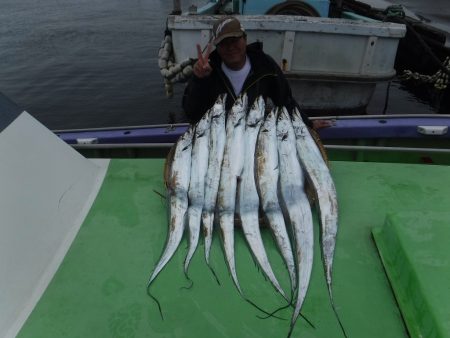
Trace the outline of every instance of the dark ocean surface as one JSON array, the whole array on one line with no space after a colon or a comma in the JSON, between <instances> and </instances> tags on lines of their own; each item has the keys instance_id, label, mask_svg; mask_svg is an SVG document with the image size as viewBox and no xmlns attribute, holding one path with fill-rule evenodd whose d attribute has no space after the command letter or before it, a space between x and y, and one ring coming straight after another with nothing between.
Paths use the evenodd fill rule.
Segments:
<instances>
[{"instance_id":1,"label":"dark ocean surface","mask_svg":"<svg viewBox=\"0 0 450 338\"><path fill-rule=\"evenodd\" d=\"M183 85L177 85L173 99L166 99L162 78L157 65L157 54L163 35L166 17L172 8L172 0L0 0L0 91L16 102L50 129L59 129L152 124L184 121L180 103ZM388 113L436 113L436 108L404 89L394 80L389 91ZM400 2L416 13L445 27L450 27L449 0L406 0ZM377 89L368 110L370 114L382 113L386 96L386 84L381 84ZM182 1L184 9L193 3L204 3L198 1Z\"/></svg>"}]
</instances>

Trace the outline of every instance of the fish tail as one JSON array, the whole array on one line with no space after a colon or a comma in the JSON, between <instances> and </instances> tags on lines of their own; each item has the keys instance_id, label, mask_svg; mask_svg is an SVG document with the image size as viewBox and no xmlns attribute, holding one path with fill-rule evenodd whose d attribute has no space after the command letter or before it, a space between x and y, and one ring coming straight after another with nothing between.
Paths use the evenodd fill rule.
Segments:
<instances>
[{"instance_id":1,"label":"fish tail","mask_svg":"<svg viewBox=\"0 0 450 338\"><path fill-rule=\"evenodd\" d=\"M160 260L154 270L147 284L147 287L150 287L151 283L153 282L164 267L169 260L171 259L177 248L181 240L181 235L177 235L177 238L173 238L172 236L169 237L169 241L167 242L171 244L172 245L167 245L164 251Z\"/></svg>"},{"instance_id":2,"label":"fish tail","mask_svg":"<svg viewBox=\"0 0 450 338\"><path fill-rule=\"evenodd\" d=\"M331 287L331 283L327 283L328 285L328 289L331 306L337 320L343 334L345 338L348 338L347 334L342 322L335 306L334 299L333 299Z\"/></svg>"},{"instance_id":3,"label":"fish tail","mask_svg":"<svg viewBox=\"0 0 450 338\"><path fill-rule=\"evenodd\" d=\"M212 212L207 211L203 211L201 217L202 217L203 231L204 235L205 255L205 260L208 267L212 273L218 285L221 285L220 281L217 275L211 265L209 260L210 256L210 252L212 243L212 236L214 217L214 213Z\"/></svg>"},{"instance_id":4,"label":"fish tail","mask_svg":"<svg viewBox=\"0 0 450 338\"><path fill-rule=\"evenodd\" d=\"M185 276L186 278L189 282L190 283L189 286L184 286L179 289L191 289L193 286L193 282L187 273L187 271L185 271Z\"/></svg>"},{"instance_id":5,"label":"fish tail","mask_svg":"<svg viewBox=\"0 0 450 338\"><path fill-rule=\"evenodd\" d=\"M296 287L297 283L295 269L295 263L294 258L292 252L292 247L290 243L286 228L282 214L281 209L275 211L267 212L266 215L270 226L273 230L272 232L282 255L284 261L288 269L291 285L291 294L295 292Z\"/></svg>"},{"instance_id":6,"label":"fish tail","mask_svg":"<svg viewBox=\"0 0 450 338\"><path fill-rule=\"evenodd\" d=\"M202 218L203 230L205 249L205 259L207 264L209 265L209 261L210 251L212 243L212 235L213 227L214 215L213 213L208 211L204 211L203 213L202 211Z\"/></svg>"},{"instance_id":7,"label":"fish tail","mask_svg":"<svg viewBox=\"0 0 450 338\"><path fill-rule=\"evenodd\" d=\"M157 298L150 293L150 284L149 282L146 289L148 296L149 296L155 301L158 307L159 312L162 320L164 320L164 318L160 303Z\"/></svg>"},{"instance_id":8,"label":"fish tail","mask_svg":"<svg viewBox=\"0 0 450 338\"><path fill-rule=\"evenodd\" d=\"M153 282L156 278L159 273L162 269L164 264L161 264L161 260L160 262L155 269L152 274L148 281L146 289L147 293L156 303L158 307L160 315L162 320L164 320L164 318L160 303L155 296L153 296L150 292L150 288Z\"/></svg>"},{"instance_id":9,"label":"fish tail","mask_svg":"<svg viewBox=\"0 0 450 338\"><path fill-rule=\"evenodd\" d=\"M320 234L321 248L323 263L327 285L329 285L329 290L331 290L332 271L333 259L333 255L335 247L335 239L336 235L334 231L329 231L326 226L322 226ZM321 220L324 225L327 222Z\"/></svg>"},{"instance_id":10,"label":"fish tail","mask_svg":"<svg viewBox=\"0 0 450 338\"><path fill-rule=\"evenodd\" d=\"M241 213L241 219L242 225L246 239L255 258L257 262L263 271L265 275L271 283L287 302L290 300L287 298L276 277L271 266L265 250L261 235L259 231L258 222L258 215L253 213ZM256 228L252 226L256 224Z\"/></svg>"},{"instance_id":11,"label":"fish tail","mask_svg":"<svg viewBox=\"0 0 450 338\"><path fill-rule=\"evenodd\" d=\"M330 302L333 311L338 322L344 337L348 337L345 329L335 306L335 305L332 292L332 256L331 258L326 255L324 251L325 251L324 248L328 246L327 245L328 243L332 243L334 249L334 240L330 239L326 240L327 239L322 238L323 246L322 250L322 254L324 263L325 275Z\"/></svg>"},{"instance_id":12,"label":"fish tail","mask_svg":"<svg viewBox=\"0 0 450 338\"><path fill-rule=\"evenodd\" d=\"M290 303L278 308L267 314L264 317L260 316L256 316L260 319L266 319L270 317L274 317L275 314L280 311L292 306L292 303Z\"/></svg>"},{"instance_id":13,"label":"fish tail","mask_svg":"<svg viewBox=\"0 0 450 338\"><path fill-rule=\"evenodd\" d=\"M148 281L147 286L147 292L151 285L167 263L172 257L177 249L180 243L183 232L183 227L176 229L179 231L173 231L169 232L169 235L167 241L166 246L155 268ZM173 221L173 225L179 223L179 218L175 218L175 221Z\"/></svg>"},{"instance_id":14,"label":"fish tail","mask_svg":"<svg viewBox=\"0 0 450 338\"><path fill-rule=\"evenodd\" d=\"M243 297L243 293L240 287L236 273L234 251L234 236L233 232L234 222L234 213L222 213L219 219L223 241L224 250L226 259L226 262L234 283L239 292ZM229 228L230 228L230 224L232 231L223 230Z\"/></svg>"},{"instance_id":15,"label":"fish tail","mask_svg":"<svg viewBox=\"0 0 450 338\"><path fill-rule=\"evenodd\" d=\"M243 295L242 294L243 299L257 309L262 312L266 314L268 316L265 318L271 317L282 320L286 320L285 318L279 317L274 315L274 313L270 313L262 308L256 304L251 300Z\"/></svg>"},{"instance_id":16,"label":"fish tail","mask_svg":"<svg viewBox=\"0 0 450 338\"><path fill-rule=\"evenodd\" d=\"M211 265L208 264L208 266L210 270L215 278L216 281L218 285L221 285L220 280L219 280L217 275Z\"/></svg>"},{"instance_id":17,"label":"fish tail","mask_svg":"<svg viewBox=\"0 0 450 338\"><path fill-rule=\"evenodd\" d=\"M289 307L293 307L294 306L293 301L294 297L294 293L292 293L289 301L288 304L285 305L274 310L264 317L260 316L256 316L261 319L266 319L270 317L277 317L273 315L277 314L276 313ZM304 319L306 323L307 323L314 329L315 329L315 325L304 315L301 313L300 312L299 316Z\"/></svg>"},{"instance_id":18,"label":"fish tail","mask_svg":"<svg viewBox=\"0 0 450 338\"><path fill-rule=\"evenodd\" d=\"M290 328L288 333L287 338L290 338L292 334L293 330L295 326L295 321L291 323Z\"/></svg>"},{"instance_id":19,"label":"fish tail","mask_svg":"<svg viewBox=\"0 0 450 338\"><path fill-rule=\"evenodd\" d=\"M187 255L185 259L184 268L185 275L188 277L188 270L190 262L194 254L198 244L199 236L199 227L195 225L200 223L200 212L196 209L191 208L188 210L189 222L188 220L190 234L189 243L189 249Z\"/></svg>"},{"instance_id":20,"label":"fish tail","mask_svg":"<svg viewBox=\"0 0 450 338\"><path fill-rule=\"evenodd\" d=\"M161 264L159 264L155 269L152 274L147 283L147 288L149 288L154 280L155 280L157 276L162 269Z\"/></svg>"},{"instance_id":21,"label":"fish tail","mask_svg":"<svg viewBox=\"0 0 450 338\"><path fill-rule=\"evenodd\" d=\"M297 299L296 309L294 312L291 320L290 329L287 336L288 338L291 337L292 333L297 321L298 317L300 316L307 321L308 324L314 328L315 328L313 324L304 316L300 314L300 309L299 302Z\"/></svg>"}]
</instances>

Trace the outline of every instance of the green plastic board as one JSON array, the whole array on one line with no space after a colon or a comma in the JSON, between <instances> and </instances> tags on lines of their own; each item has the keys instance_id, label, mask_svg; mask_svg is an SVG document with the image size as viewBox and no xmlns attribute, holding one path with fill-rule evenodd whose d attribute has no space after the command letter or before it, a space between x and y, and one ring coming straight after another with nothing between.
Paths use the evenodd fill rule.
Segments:
<instances>
[{"instance_id":1,"label":"green plastic board","mask_svg":"<svg viewBox=\"0 0 450 338\"><path fill-rule=\"evenodd\" d=\"M146 293L146 283L165 245L167 230L167 215L165 201L155 192L165 192L162 178L163 160L157 159L112 160L105 181L95 202L63 262L46 291L20 332L20 337L286 337L292 309L282 310L277 314L287 320L257 318L261 313L241 298L231 280L225 264L218 232L215 233L211 256L211 263L222 285L218 285L204 261L204 247L201 241L191 264L190 275L193 281L192 289L182 289L190 284L184 277L182 266L188 245L185 238L175 255L151 287L152 294L161 302L164 320L160 316L157 305ZM371 228L383 225L387 213L414 210L445 211L450 203L450 168L442 166L341 162L331 162L332 174L335 180L340 208L340 225L335 256L333 281L335 305L349 337L407 337L407 332L371 235ZM343 337L329 301L320 254L317 217L315 217L315 256L311 282L302 312L316 327L311 327L300 317L293 333L293 337ZM237 273L244 291L249 298L265 309L274 310L285 303L256 267L241 232L237 228L235 245ZM263 235L275 273L285 290L289 289L288 275L267 229L262 229Z\"/></svg>"},{"instance_id":2,"label":"green plastic board","mask_svg":"<svg viewBox=\"0 0 450 338\"><path fill-rule=\"evenodd\" d=\"M394 292L409 331L412 337L450 337L450 285L450 252L449 248L450 230L450 212L421 212L399 213L388 216L384 225L373 230L373 234Z\"/></svg>"}]
</instances>

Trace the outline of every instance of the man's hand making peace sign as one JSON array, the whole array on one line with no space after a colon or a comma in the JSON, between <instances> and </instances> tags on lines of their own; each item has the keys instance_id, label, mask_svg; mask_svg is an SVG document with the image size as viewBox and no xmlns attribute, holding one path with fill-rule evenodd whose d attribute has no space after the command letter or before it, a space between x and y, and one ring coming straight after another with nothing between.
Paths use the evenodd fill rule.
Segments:
<instances>
[{"instance_id":1,"label":"man's hand making peace sign","mask_svg":"<svg viewBox=\"0 0 450 338\"><path fill-rule=\"evenodd\" d=\"M210 75L212 71L212 67L209 63L209 56L211 52L212 47L210 43L208 43L207 48L207 49L204 55L203 54L201 48L199 44L197 44L198 59L196 63L194 64L193 71L194 75L199 78L204 78Z\"/></svg>"}]
</instances>

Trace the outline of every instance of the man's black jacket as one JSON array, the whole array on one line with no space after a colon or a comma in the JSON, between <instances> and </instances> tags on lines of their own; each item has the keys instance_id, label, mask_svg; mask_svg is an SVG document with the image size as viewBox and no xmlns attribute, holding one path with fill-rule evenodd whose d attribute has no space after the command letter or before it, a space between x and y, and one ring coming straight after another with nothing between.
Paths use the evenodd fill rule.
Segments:
<instances>
[{"instance_id":1,"label":"man's black jacket","mask_svg":"<svg viewBox=\"0 0 450 338\"><path fill-rule=\"evenodd\" d=\"M287 80L279 67L271 57L263 52L262 43L257 42L247 45L247 54L250 60L251 66L251 70L243 85L242 92L247 94L250 106L258 96L262 95L266 102L269 97L275 106L284 106L290 111L295 107L299 107L295 100L293 99L291 90ZM219 94L227 93L226 106L226 111L230 109L237 98L230 82L221 69L221 60L216 50L210 54L210 64L212 68L212 73L206 78L199 78L193 75L188 84L185 90L183 98L183 108L187 116L191 123L195 123L201 119L208 109L212 107ZM307 125L311 126L310 120L303 114L302 116Z\"/></svg>"}]
</instances>

